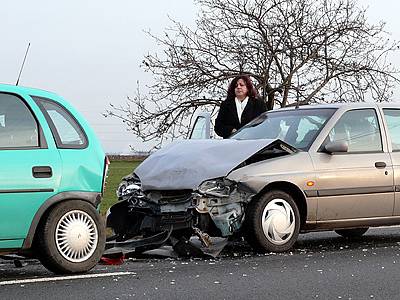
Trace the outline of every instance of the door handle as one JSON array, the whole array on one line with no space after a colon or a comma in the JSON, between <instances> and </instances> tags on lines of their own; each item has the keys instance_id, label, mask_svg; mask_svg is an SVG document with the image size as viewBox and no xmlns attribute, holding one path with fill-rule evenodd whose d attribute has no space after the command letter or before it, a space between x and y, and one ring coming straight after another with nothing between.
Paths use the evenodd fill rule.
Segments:
<instances>
[{"instance_id":1,"label":"door handle","mask_svg":"<svg viewBox=\"0 0 400 300\"><path fill-rule=\"evenodd\" d=\"M378 168L385 168L386 167L386 163L384 162L375 162L375 167Z\"/></svg>"},{"instance_id":2,"label":"door handle","mask_svg":"<svg viewBox=\"0 0 400 300\"><path fill-rule=\"evenodd\" d=\"M48 178L52 177L52 168L49 166L36 166L32 167L32 174L34 178Z\"/></svg>"}]
</instances>

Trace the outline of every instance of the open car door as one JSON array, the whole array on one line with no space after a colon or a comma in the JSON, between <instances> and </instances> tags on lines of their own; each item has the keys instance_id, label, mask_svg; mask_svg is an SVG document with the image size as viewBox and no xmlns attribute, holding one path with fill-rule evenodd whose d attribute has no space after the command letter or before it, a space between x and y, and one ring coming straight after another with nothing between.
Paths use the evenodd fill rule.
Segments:
<instances>
[{"instance_id":1,"label":"open car door","mask_svg":"<svg viewBox=\"0 0 400 300\"><path fill-rule=\"evenodd\" d=\"M189 139L210 139L211 137L211 128L210 123L211 125L210 117L211 119L210 113L206 112L201 112L197 114L196 118L189 136Z\"/></svg>"}]
</instances>

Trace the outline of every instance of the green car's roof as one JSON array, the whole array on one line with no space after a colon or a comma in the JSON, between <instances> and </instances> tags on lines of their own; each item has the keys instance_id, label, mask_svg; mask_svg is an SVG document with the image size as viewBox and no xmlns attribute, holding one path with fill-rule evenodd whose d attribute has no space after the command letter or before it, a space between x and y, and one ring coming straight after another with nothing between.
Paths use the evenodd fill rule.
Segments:
<instances>
[{"instance_id":1,"label":"green car's roof","mask_svg":"<svg viewBox=\"0 0 400 300\"><path fill-rule=\"evenodd\" d=\"M63 98L56 94L51 92L39 89L27 87L11 85L7 84L0 84L0 91L13 93L20 94L25 94L35 96L50 98L63 103L66 101Z\"/></svg>"},{"instance_id":2,"label":"green car's roof","mask_svg":"<svg viewBox=\"0 0 400 300\"><path fill-rule=\"evenodd\" d=\"M0 84L0 92L5 92L17 94L23 96L34 96L46 98L50 99L60 104L65 107L72 112L75 117L79 119L80 122L86 126L87 122L82 116L69 102L59 95L55 93L40 89L20 86L11 85L7 84Z\"/></svg>"}]
</instances>

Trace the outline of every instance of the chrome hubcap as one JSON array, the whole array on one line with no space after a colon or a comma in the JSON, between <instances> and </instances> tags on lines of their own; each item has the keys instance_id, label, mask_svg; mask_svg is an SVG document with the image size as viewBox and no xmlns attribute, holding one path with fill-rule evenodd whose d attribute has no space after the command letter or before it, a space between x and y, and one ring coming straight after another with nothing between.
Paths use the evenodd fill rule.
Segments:
<instances>
[{"instance_id":1,"label":"chrome hubcap","mask_svg":"<svg viewBox=\"0 0 400 300\"><path fill-rule=\"evenodd\" d=\"M93 254L96 249L98 241L98 233L96 224L90 215L80 210L75 210L69 212L62 216L57 225L55 235L55 241L58 250L64 258L71 262L81 262L87 260Z\"/></svg>"},{"instance_id":2,"label":"chrome hubcap","mask_svg":"<svg viewBox=\"0 0 400 300\"><path fill-rule=\"evenodd\" d=\"M295 217L294 212L290 205L286 201L282 199L274 199L265 206L262 216L262 227L264 234L268 240L272 243L276 245L282 245L288 242L292 236L294 232L295 228Z\"/></svg>"}]
</instances>

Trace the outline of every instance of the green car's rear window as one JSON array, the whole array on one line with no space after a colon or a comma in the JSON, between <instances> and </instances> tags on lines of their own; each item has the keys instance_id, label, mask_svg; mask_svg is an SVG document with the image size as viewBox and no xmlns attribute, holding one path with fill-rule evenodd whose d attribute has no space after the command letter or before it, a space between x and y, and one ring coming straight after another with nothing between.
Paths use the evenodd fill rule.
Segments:
<instances>
[{"instance_id":1,"label":"green car's rear window","mask_svg":"<svg viewBox=\"0 0 400 300\"><path fill-rule=\"evenodd\" d=\"M79 149L86 148L88 144L87 138L85 133L83 129L77 121L69 111L59 104L51 100L45 98L39 97L32 97L36 102L41 109L44 114L47 121L48 122L57 146L58 148L67 149Z\"/></svg>"}]
</instances>

